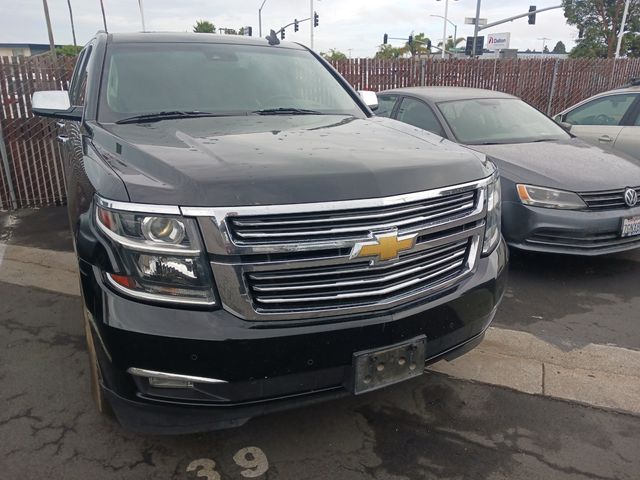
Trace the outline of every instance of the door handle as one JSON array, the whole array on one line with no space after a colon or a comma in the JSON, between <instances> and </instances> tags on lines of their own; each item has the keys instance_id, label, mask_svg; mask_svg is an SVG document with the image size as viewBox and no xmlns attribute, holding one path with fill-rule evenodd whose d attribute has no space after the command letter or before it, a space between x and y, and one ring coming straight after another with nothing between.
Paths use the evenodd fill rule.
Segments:
<instances>
[{"instance_id":1,"label":"door handle","mask_svg":"<svg viewBox=\"0 0 640 480\"><path fill-rule=\"evenodd\" d=\"M65 135L58 135L56 140L62 144L64 144L69 141L69 137Z\"/></svg>"},{"instance_id":2,"label":"door handle","mask_svg":"<svg viewBox=\"0 0 640 480\"><path fill-rule=\"evenodd\" d=\"M611 137L608 135L603 135L598 138L599 143L600 142L605 143L609 143L613 141L612 137Z\"/></svg>"}]
</instances>

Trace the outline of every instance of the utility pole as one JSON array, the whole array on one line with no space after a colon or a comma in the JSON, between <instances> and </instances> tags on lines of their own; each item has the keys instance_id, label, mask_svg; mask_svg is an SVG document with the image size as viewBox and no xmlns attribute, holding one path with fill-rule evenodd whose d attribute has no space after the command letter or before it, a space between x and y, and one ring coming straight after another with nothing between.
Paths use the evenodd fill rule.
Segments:
<instances>
[{"instance_id":1,"label":"utility pole","mask_svg":"<svg viewBox=\"0 0 640 480\"><path fill-rule=\"evenodd\" d=\"M448 1L450 0L445 0L445 10L444 14L443 31L443 44L442 55L442 59L446 59L446 52L445 54L447 39L447 32L448 10Z\"/></svg>"},{"instance_id":2,"label":"utility pole","mask_svg":"<svg viewBox=\"0 0 640 480\"><path fill-rule=\"evenodd\" d=\"M144 11L143 0L138 0L141 17L142 29L143 32L147 31L146 30L145 24Z\"/></svg>"},{"instance_id":3,"label":"utility pole","mask_svg":"<svg viewBox=\"0 0 640 480\"><path fill-rule=\"evenodd\" d=\"M45 17L48 33L50 48L51 53L54 59L56 58L55 44L51 25L49 11L48 7L47 0L43 0L43 5L44 9Z\"/></svg>"},{"instance_id":4,"label":"utility pole","mask_svg":"<svg viewBox=\"0 0 640 480\"><path fill-rule=\"evenodd\" d=\"M310 16L311 20L310 25L310 49L313 50L314 48L314 4L314 0L310 0Z\"/></svg>"},{"instance_id":5,"label":"utility pole","mask_svg":"<svg viewBox=\"0 0 640 480\"><path fill-rule=\"evenodd\" d=\"M72 31L73 41L74 46L77 46L75 31L73 17L72 9L71 4L71 0L67 0L70 17Z\"/></svg>"},{"instance_id":6,"label":"utility pole","mask_svg":"<svg viewBox=\"0 0 640 480\"><path fill-rule=\"evenodd\" d=\"M474 30L473 48L472 52L472 56L475 57L476 53L477 40L479 29L479 24L481 5L481 0L477 0L476 12Z\"/></svg>"},{"instance_id":7,"label":"utility pole","mask_svg":"<svg viewBox=\"0 0 640 480\"><path fill-rule=\"evenodd\" d=\"M623 14L622 23L620 27L620 31L618 37L616 50L615 57L616 59L620 57L620 53L622 41L623 37L625 33L626 22L628 14L630 4L630 0L626 0L625 5L624 13Z\"/></svg>"},{"instance_id":8,"label":"utility pole","mask_svg":"<svg viewBox=\"0 0 640 480\"><path fill-rule=\"evenodd\" d=\"M107 32L108 32L107 27L106 18L104 9L103 0L100 0L100 3L103 20L104 27L104 31Z\"/></svg>"},{"instance_id":9,"label":"utility pole","mask_svg":"<svg viewBox=\"0 0 640 480\"><path fill-rule=\"evenodd\" d=\"M262 24L261 13L264 6L267 0L263 0L261 6L260 6L258 11L259 15L259 38L262 38Z\"/></svg>"},{"instance_id":10,"label":"utility pole","mask_svg":"<svg viewBox=\"0 0 640 480\"><path fill-rule=\"evenodd\" d=\"M540 38L537 39L543 42L542 52L544 52L545 47L548 40L551 40L551 38L544 37Z\"/></svg>"}]
</instances>

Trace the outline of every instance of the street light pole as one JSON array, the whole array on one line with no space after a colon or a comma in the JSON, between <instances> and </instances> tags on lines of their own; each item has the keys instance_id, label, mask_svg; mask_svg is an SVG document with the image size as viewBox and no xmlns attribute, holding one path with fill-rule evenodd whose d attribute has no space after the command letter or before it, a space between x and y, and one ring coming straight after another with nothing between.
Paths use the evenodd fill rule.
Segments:
<instances>
[{"instance_id":1,"label":"street light pole","mask_svg":"<svg viewBox=\"0 0 640 480\"><path fill-rule=\"evenodd\" d=\"M442 59L446 59L446 52L445 54L446 48L447 37L448 7L448 1L450 0L445 0L445 9L443 27L443 44L442 55Z\"/></svg>"},{"instance_id":2,"label":"street light pole","mask_svg":"<svg viewBox=\"0 0 640 480\"><path fill-rule=\"evenodd\" d=\"M138 0L139 4L140 13L141 15L142 31L145 32L146 30L145 24L144 11L143 0Z\"/></svg>"},{"instance_id":3,"label":"street light pole","mask_svg":"<svg viewBox=\"0 0 640 480\"><path fill-rule=\"evenodd\" d=\"M259 37L262 38L262 27L261 12L267 0L263 0L263 1L260 7L259 8Z\"/></svg>"},{"instance_id":4,"label":"street light pole","mask_svg":"<svg viewBox=\"0 0 640 480\"><path fill-rule=\"evenodd\" d=\"M630 0L626 0L625 7L622 20L622 23L620 27L620 31L618 37L615 58L619 58L620 54L621 46L623 37L626 32L625 31L627 17L630 4Z\"/></svg>"},{"instance_id":5,"label":"street light pole","mask_svg":"<svg viewBox=\"0 0 640 480\"><path fill-rule=\"evenodd\" d=\"M453 26L454 30L454 45L457 38L457 24L454 23L450 20L446 19L447 22ZM431 14L432 17L436 17L440 18L445 19L445 17L441 15Z\"/></svg>"},{"instance_id":6,"label":"street light pole","mask_svg":"<svg viewBox=\"0 0 640 480\"><path fill-rule=\"evenodd\" d=\"M72 32L74 46L77 46L74 23L73 19L73 15L71 3L71 0L67 0L70 17Z\"/></svg>"},{"instance_id":7,"label":"street light pole","mask_svg":"<svg viewBox=\"0 0 640 480\"><path fill-rule=\"evenodd\" d=\"M45 16L46 23L48 31L48 34L51 54L55 60L56 57L55 44L52 30L47 0L43 0L43 4Z\"/></svg>"}]
</instances>

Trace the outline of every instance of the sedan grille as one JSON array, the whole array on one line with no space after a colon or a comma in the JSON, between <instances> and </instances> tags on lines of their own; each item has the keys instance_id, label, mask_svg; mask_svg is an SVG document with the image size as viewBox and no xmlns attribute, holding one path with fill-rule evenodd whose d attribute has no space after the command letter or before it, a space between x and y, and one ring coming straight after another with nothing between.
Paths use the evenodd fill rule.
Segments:
<instances>
[{"instance_id":1,"label":"sedan grille","mask_svg":"<svg viewBox=\"0 0 640 480\"><path fill-rule=\"evenodd\" d=\"M229 222L229 228L235 243L239 245L247 245L258 244L262 245L287 243L300 244L327 241L359 239L367 236L369 232L395 228L402 232L417 231L425 229L434 223L441 223L466 216L476 208L476 190L399 205L367 209L262 216L240 217L232 217Z\"/></svg>"},{"instance_id":2,"label":"sedan grille","mask_svg":"<svg viewBox=\"0 0 640 480\"><path fill-rule=\"evenodd\" d=\"M579 194L590 210L605 210L627 208L624 197L625 197L625 188L615 190L592 192L585 192ZM636 192L640 195L640 187L635 187Z\"/></svg>"},{"instance_id":3,"label":"sedan grille","mask_svg":"<svg viewBox=\"0 0 640 480\"><path fill-rule=\"evenodd\" d=\"M399 260L389 265L371 266L368 261L342 265L252 273L246 273L246 280L257 311L271 313L351 308L371 304L380 304L381 300L393 301L418 291L422 292L437 287L443 288L447 282L460 276L467 260L471 243L470 238L434 248L405 254L400 256Z\"/></svg>"}]
</instances>

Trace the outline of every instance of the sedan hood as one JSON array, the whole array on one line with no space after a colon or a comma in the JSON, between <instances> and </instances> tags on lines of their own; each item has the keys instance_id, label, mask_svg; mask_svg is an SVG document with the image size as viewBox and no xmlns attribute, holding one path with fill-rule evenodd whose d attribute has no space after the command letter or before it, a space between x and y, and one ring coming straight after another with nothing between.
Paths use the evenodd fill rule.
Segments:
<instances>
[{"instance_id":1,"label":"sedan hood","mask_svg":"<svg viewBox=\"0 0 640 480\"><path fill-rule=\"evenodd\" d=\"M124 182L131 201L142 203L175 204L186 206L230 206L298 203L346 200L395 195L470 182L491 175L493 167L484 156L416 128L385 118L356 119L351 116L261 116L200 118L158 121L154 123L93 125L93 145Z\"/></svg>"},{"instance_id":2,"label":"sedan hood","mask_svg":"<svg viewBox=\"0 0 640 480\"><path fill-rule=\"evenodd\" d=\"M480 146L474 145L470 147L487 155L496 163L502 175L514 181L578 192L609 190L640 185L640 164L635 160L623 154L614 153L589 144L577 138L573 138L568 140L518 144L486 145Z\"/></svg>"}]
</instances>

